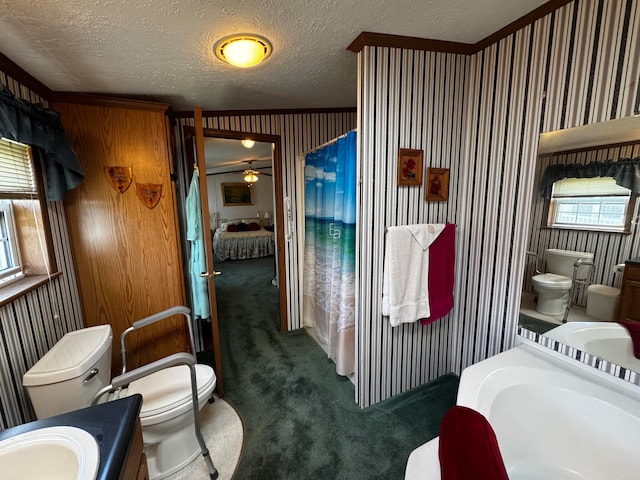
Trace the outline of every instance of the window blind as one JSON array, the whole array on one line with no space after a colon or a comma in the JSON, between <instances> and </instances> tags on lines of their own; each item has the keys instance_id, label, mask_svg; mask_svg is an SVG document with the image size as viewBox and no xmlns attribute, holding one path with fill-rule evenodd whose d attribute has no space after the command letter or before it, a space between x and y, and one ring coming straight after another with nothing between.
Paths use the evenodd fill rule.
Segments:
<instances>
[{"instance_id":1,"label":"window blind","mask_svg":"<svg viewBox=\"0 0 640 480\"><path fill-rule=\"evenodd\" d=\"M587 197L610 196L624 196L628 197L630 194L630 190L617 184L614 178L610 177L595 177L591 178L568 178L554 182L552 198L569 197Z\"/></svg>"},{"instance_id":2,"label":"window blind","mask_svg":"<svg viewBox=\"0 0 640 480\"><path fill-rule=\"evenodd\" d=\"M5 138L0 138L0 193L8 194L37 194L33 173L29 146L9 140Z\"/></svg>"}]
</instances>

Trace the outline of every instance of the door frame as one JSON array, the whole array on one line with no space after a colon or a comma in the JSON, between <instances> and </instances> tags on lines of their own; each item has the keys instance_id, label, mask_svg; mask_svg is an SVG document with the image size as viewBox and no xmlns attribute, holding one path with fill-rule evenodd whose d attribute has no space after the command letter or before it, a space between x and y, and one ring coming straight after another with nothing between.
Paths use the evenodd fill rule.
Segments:
<instances>
[{"instance_id":1,"label":"door frame","mask_svg":"<svg viewBox=\"0 0 640 480\"><path fill-rule=\"evenodd\" d=\"M288 330L288 301L286 252L284 198L281 136L277 135L238 131L203 128L203 136L237 140L250 139L260 142L270 143L274 145L272 156L272 166L274 189L276 240L276 249L280 318L280 328L282 332ZM190 126L183 126L186 146L190 136L195 142L195 128ZM192 167L194 161L192 149L186 148L186 154L187 168Z\"/></svg>"}]
</instances>

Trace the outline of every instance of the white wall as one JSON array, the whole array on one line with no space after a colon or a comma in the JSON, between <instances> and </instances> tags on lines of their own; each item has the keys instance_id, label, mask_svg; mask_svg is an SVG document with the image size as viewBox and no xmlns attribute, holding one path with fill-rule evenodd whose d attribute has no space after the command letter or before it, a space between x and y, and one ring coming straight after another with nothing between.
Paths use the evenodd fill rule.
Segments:
<instances>
[{"instance_id":1,"label":"white wall","mask_svg":"<svg viewBox=\"0 0 640 480\"><path fill-rule=\"evenodd\" d=\"M218 226L223 219L245 219L250 220L258 219L258 212L262 222L264 219L264 211L270 211L272 218L271 224L273 222L274 204L274 188L272 176L266 175L259 175L259 180L253 184L255 205L246 206L223 206L221 183L245 183L241 173L226 173L222 174L207 174L208 196L208 202L210 215L216 214ZM263 169L259 172L271 174L271 169Z\"/></svg>"}]
</instances>

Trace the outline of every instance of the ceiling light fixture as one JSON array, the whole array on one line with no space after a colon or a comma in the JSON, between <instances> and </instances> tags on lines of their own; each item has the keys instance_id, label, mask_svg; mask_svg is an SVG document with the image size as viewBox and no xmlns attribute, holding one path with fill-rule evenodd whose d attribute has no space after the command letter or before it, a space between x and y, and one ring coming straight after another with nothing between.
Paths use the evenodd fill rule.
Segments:
<instances>
[{"instance_id":1,"label":"ceiling light fixture","mask_svg":"<svg viewBox=\"0 0 640 480\"><path fill-rule=\"evenodd\" d=\"M241 34L239 35L232 35L219 40L213 47L216 56L222 60L232 65L242 68L252 67L259 64L271 54L272 47L269 41L263 37L251 34Z\"/></svg>"},{"instance_id":2,"label":"ceiling light fixture","mask_svg":"<svg viewBox=\"0 0 640 480\"><path fill-rule=\"evenodd\" d=\"M244 177L244 181L250 184L252 184L258 181L258 176L259 172L253 169L252 170L251 162L249 162L249 168L245 169L243 172Z\"/></svg>"},{"instance_id":3,"label":"ceiling light fixture","mask_svg":"<svg viewBox=\"0 0 640 480\"><path fill-rule=\"evenodd\" d=\"M255 142L254 140L248 139L244 139L240 141L245 148L251 148L254 146Z\"/></svg>"}]
</instances>

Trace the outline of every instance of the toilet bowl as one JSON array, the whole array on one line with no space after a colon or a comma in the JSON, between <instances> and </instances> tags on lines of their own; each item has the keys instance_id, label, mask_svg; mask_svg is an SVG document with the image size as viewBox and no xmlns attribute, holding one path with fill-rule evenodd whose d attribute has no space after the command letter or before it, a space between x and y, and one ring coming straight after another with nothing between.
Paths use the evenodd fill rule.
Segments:
<instances>
[{"instance_id":1,"label":"toilet bowl","mask_svg":"<svg viewBox=\"0 0 640 480\"><path fill-rule=\"evenodd\" d=\"M534 288L538 294L538 299L536 305L536 311L546 315L562 315L567 304L572 284L572 279L551 273L547 273L534 276L532 280Z\"/></svg>"},{"instance_id":2,"label":"toilet bowl","mask_svg":"<svg viewBox=\"0 0 640 480\"><path fill-rule=\"evenodd\" d=\"M597 284L593 284L588 287L587 292L587 303L586 312L588 316L603 321L613 321L614 319L620 295L620 289L618 288Z\"/></svg>"},{"instance_id":3,"label":"toilet bowl","mask_svg":"<svg viewBox=\"0 0 640 480\"><path fill-rule=\"evenodd\" d=\"M128 388L127 395L139 393L144 397L140 413L140 417L149 473L154 478L163 478L176 472L185 467L201 454L200 447L194 434L193 413L191 401L192 394L189 369L185 364L165 369L131 383ZM216 376L210 366L196 364L196 377L198 388L198 403L201 410L216 386Z\"/></svg>"},{"instance_id":4,"label":"toilet bowl","mask_svg":"<svg viewBox=\"0 0 640 480\"><path fill-rule=\"evenodd\" d=\"M109 324L81 329L68 333L23 376L23 382L38 419L90 406L92 399L105 386L110 384L110 373L112 332ZM178 471L196 458L201 452L195 433L192 404L192 392L188 367L184 364L161 370L129 384L128 388L119 392L119 396L140 393L143 397L140 419L150 479L155 480L161 479ZM212 368L206 365L195 364L199 409L203 407L215 388L217 378Z\"/></svg>"},{"instance_id":5,"label":"toilet bowl","mask_svg":"<svg viewBox=\"0 0 640 480\"><path fill-rule=\"evenodd\" d=\"M562 315L568 303L573 281L574 264L577 259L588 260L593 260L593 253L572 251L557 249L546 249L545 254L548 273L536 275L532 279L534 290L539 294L536 306L536 311L543 314L553 316ZM577 269L576 279L585 279L589 274L589 267L583 266Z\"/></svg>"}]
</instances>

